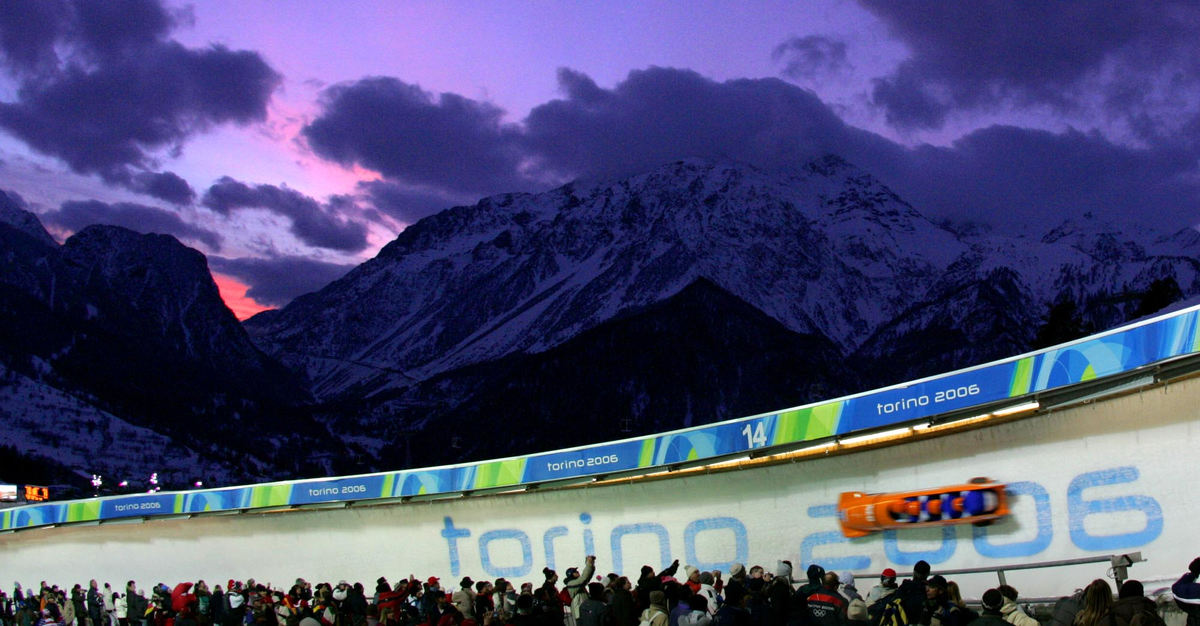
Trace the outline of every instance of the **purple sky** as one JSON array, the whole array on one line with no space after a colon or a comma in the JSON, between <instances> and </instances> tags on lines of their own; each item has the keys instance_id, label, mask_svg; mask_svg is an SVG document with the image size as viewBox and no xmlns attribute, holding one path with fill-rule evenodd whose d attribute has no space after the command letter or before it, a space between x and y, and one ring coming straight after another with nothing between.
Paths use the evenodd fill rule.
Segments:
<instances>
[{"instance_id":1,"label":"purple sky","mask_svg":"<svg viewBox=\"0 0 1200 626\"><path fill-rule=\"evenodd\" d=\"M167 232L206 253L228 298L241 315L317 288L373 254L409 222L441 209L494 193L545 189L582 175L620 175L683 157L724 156L767 166L832 152L866 168L929 216L1004 229L1043 229L1086 210L1110 219L1149 219L1171 231L1200 223L1200 10L1196 3L1012 2L577 2L203 2L15 0L0 8L0 189L14 192L61 238L93 222L118 224L146 232ZM239 283L253 302L235 297Z\"/></svg>"}]
</instances>

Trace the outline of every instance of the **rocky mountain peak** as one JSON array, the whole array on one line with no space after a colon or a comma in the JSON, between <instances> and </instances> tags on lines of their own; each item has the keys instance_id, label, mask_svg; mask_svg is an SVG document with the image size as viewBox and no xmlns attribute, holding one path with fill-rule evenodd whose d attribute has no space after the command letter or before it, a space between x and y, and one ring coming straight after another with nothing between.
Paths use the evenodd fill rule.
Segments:
<instances>
[{"instance_id":1,"label":"rocky mountain peak","mask_svg":"<svg viewBox=\"0 0 1200 626\"><path fill-rule=\"evenodd\" d=\"M38 242L55 248L58 244L46 230L38 218L31 212L27 210L27 206L22 198L14 192L0 190L0 224L5 224L29 236Z\"/></svg>"}]
</instances>

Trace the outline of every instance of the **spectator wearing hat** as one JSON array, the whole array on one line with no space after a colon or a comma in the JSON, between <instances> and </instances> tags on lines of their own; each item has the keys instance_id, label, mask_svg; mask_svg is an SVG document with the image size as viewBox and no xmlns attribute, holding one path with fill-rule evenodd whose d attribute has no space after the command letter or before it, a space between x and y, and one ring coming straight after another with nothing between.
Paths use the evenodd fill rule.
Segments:
<instances>
[{"instance_id":1,"label":"spectator wearing hat","mask_svg":"<svg viewBox=\"0 0 1200 626\"><path fill-rule=\"evenodd\" d=\"M679 560L675 559L670 566L658 573L649 565L642 566L636 586L636 597L638 601L639 610L644 611L650 604L649 596L654 590L663 590L662 578L673 576L679 570Z\"/></svg>"},{"instance_id":2,"label":"spectator wearing hat","mask_svg":"<svg viewBox=\"0 0 1200 626\"><path fill-rule=\"evenodd\" d=\"M887 568L882 571L879 584L872 587L869 591L865 600L866 604L869 606L882 599L890 595L898 589L896 581L897 574L895 570L891 568Z\"/></svg>"},{"instance_id":3,"label":"spectator wearing hat","mask_svg":"<svg viewBox=\"0 0 1200 626\"><path fill-rule=\"evenodd\" d=\"M1002 609L1005 603L1005 598L1001 592L996 589L989 589L983 594L981 602L982 612L980 616L970 622L970 626L1007 626L1008 623L1005 619L1002 613Z\"/></svg>"},{"instance_id":4,"label":"spectator wearing hat","mask_svg":"<svg viewBox=\"0 0 1200 626\"><path fill-rule=\"evenodd\" d=\"M582 572L573 567L567 570L564 585L564 589L570 601L570 624L576 623L580 616L580 609L587 596L587 586L595 572L595 555L588 555L585 559L585 565Z\"/></svg>"},{"instance_id":5,"label":"spectator wearing hat","mask_svg":"<svg viewBox=\"0 0 1200 626\"><path fill-rule=\"evenodd\" d=\"M722 596L727 595L729 589L735 587L740 587L741 592L745 595L746 589L746 569L743 563L733 563L730 567L728 580L724 583L724 588L718 591Z\"/></svg>"},{"instance_id":6,"label":"spectator wearing hat","mask_svg":"<svg viewBox=\"0 0 1200 626\"><path fill-rule=\"evenodd\" d=\"M684 584L688 587L691 593L695 594L699 592L701 584L699 579L700 573L699 569L692 565L685 565L684 568L685 576L685 580Z\"/></svg>"},{"instance_id":7,"label":"spectator wearing hat","mask_svg":"<svg viewBox=\"0 0 1200 626\"><path fill-rule=\"evenodd\" d=\"M855 600L864 601L857 589L854 574L846 570L838 576L841 581L841 585L838 592L849 602Z\"/></svg>"},{"instance_id":8,"label":"spectator wearing hat","mask_svg":"<svg viewBox=\"0 0 1200 626\"><path fill-rule=\"evenodd\" d=\"M460 588L456 590L452 593L452 602L456 609L462 614L464 618L475 619L474 606L476 597L476 593L473 588L475 582L468 576L460 580Z\"/></svg>"},{"instance_id":9,"label":"spectator wearing hat","mask_svg":"<svg viewBox=\"0 0 1200 626\"><path fill-rule=\"evenodd\" d=\"M1187 617L1186 626L1200 626L1200 583L1196 582L1200 574L1200 557L1196 557L1189 565L1189 571L1182 576L1172 587L1172 593L1178 607L1186 613Z\"/></svg>"}]
</instances>

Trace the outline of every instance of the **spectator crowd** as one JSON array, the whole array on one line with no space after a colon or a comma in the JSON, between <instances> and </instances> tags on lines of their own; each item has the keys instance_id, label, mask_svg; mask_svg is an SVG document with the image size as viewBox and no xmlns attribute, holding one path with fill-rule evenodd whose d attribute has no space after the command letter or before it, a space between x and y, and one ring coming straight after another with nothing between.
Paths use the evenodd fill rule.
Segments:
<instances>
[{"instance_id":1,"label":"spectator crowd","mask_svg":"<svg viewBox=\"0 0 1200 626\"><path fill-rule=\"evenodd\" d=\"M660 572L644 565L636 581L614 573L597 577L595 557L587 557L582 568L570 567L560 576L554 569L543 569L541 583L479 580L465 577L449 590L437 576L421 580L411 575L394 583L381 576L369 596L362 582L312 583L300 578L286 590L250 580L210 585L204 580L154 585L147 594L131 580L119 590L91 579L86 589L79 583L68 589L43 582L35 589L15 583L11 594L0 590L0 626L1040 626L1018 605L1018 591L1007 584L986 591L975 608L964 602L954 581L930 572L927 562L916 562L912 577L898 584L896 571L886 568L865 595L859 591L854 574L827 571L815 563L806 568L805 580L794 581L791 562L779 561L773 571L733 564L727 573L684 566L682 576L678 560ZM1154 602L1146 597L1141 582L1126 579L1116 590L1102 578L1054 604L1052 626L1166 626ZM1187 626L1200 626L1200 561L1198 557L1172 588L1175 603L1187 616Z\"/></svg>"}]
</instances>

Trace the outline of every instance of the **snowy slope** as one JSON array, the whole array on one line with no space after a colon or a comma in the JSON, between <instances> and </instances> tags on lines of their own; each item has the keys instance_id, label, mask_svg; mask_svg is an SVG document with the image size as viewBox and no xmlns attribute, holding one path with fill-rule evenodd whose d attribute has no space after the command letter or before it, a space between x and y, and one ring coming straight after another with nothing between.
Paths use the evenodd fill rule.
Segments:
<instances>
[{"instance_id":1,"label":"snowy slope","mask_svg":"<svg viewBox=\"0 0 1200 626\"><path fill-rule=\"evenodd\" d=\"M25 376L0 364L0 440L15 446L24 453L48 457L87 476L91 473L100 474L111 486L124 479L144 485L150 472L158 472L163 483L180 484L198 480L225 482L245 474L219 459L216 449L198 451L192 447L178 444L169 437L150 429L132 424L102 409L85 399L68 394L45 383Z\"/></svg>"}]
</instances>

